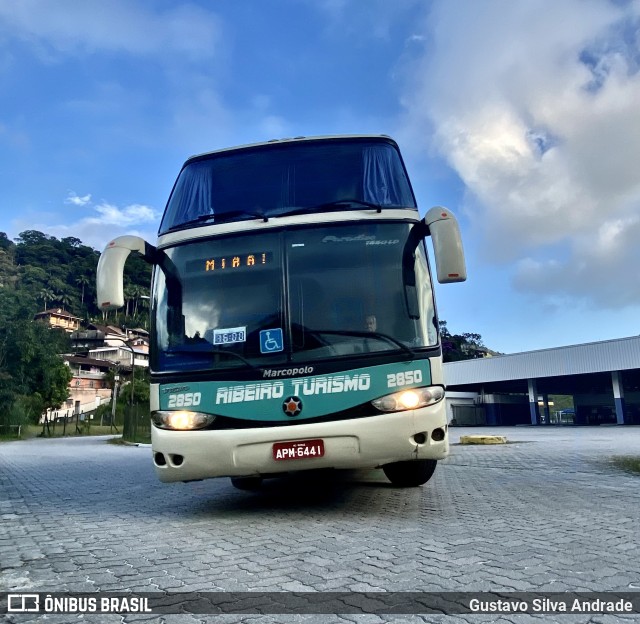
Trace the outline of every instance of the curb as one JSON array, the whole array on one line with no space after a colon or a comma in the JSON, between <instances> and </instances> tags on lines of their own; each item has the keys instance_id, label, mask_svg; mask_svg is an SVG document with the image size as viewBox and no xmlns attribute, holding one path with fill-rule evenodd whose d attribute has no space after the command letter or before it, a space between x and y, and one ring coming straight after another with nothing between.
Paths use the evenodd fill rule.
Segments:
<instances>
[{"instance_id":1,"label":"curb","mask_svg":"<svg viewBox=\"0 0 640 624\"><path fill-rule=\"evenodd\" d=\"M138 443L126 441L123 440L123 445L139 447L147 448L151 448L152 445L149 443Z\"/></svg>"},{"instance_id":2,"label":"curb","mask_svg":"<svg viewBox=\"0 0 640 624\"><path fill-rule=\"evenodd\" d=\"M464 436L460 436L459 443L463 445L475 445L506 444L507 440L506 436L482 435L468 435Z\"/></svg>"}]
</instances>

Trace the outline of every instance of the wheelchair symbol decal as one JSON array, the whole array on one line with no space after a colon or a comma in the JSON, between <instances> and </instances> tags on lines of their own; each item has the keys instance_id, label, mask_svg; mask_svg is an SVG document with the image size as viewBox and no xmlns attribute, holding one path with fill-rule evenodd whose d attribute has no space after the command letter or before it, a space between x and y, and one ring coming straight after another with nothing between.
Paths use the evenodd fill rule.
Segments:
<instances>
[{"instance_id":1,"label":"wheelchair symbol decal","mask_svg":"<svg viewBox=\"0 0 640 624\"><path fill-rule=\"evenodd\" d=\"M282 329L278 328L274 329L260 331L260 350L262 354L274 353L283 351L283 336Z\"/></svg>"}]
</instances>

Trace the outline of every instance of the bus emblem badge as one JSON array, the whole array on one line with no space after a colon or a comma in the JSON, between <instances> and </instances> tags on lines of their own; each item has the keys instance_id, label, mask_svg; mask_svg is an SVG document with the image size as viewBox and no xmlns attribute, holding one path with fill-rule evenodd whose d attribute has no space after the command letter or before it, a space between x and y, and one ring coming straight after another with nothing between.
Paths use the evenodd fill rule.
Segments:
<instances>
[{"instance_id":1,"label":"bus emblem badge","mask_svg":"<svg viewBox=\"0 0 640 624\"><path fill-rule=\"evenodd\" d=\"M283 403L282 407L284 412L287 416L294 417L301 413L303 407L302 402L299 397L295 396L289 396Z\"/></svg>"}]
</instances>

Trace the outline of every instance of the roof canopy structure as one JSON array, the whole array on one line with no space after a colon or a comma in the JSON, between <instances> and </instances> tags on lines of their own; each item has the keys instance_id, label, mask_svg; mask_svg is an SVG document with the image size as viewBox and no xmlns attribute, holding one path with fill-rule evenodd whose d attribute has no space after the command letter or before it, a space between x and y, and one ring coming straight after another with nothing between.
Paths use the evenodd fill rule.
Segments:
<instances>
[{"instance_id":1,"label":"roof canopy structure","mask_svg":"<svg viewBox=\"0 0 640 624\"><path fill-rule=\"evenodd\" d=\"M452 362L444 364L444 374L448 391L476 392L482 395L527 394L532 411L531 422L535 423L538 419L535 412L539 396L552 395L592 396L609 397L605 400L615 411L617 422L631 424L640 418L640 336L626 338L485 358Z\"/></svg>"},{"instance_id":2,"label":"roof canopy structure","mask_svg":"<svg viewBox=\"0 0 640 624\"><path fill-rule=\"evenodd\" d=\"M561 378L619 371L640 370L640 336L533 351L514 354L452 362L445 364L445 376L447 387L453 389L485 387L495 384L503 384L507 382ZM561 385L563 380L558 380Z\"/></svg>"}]
</instances>

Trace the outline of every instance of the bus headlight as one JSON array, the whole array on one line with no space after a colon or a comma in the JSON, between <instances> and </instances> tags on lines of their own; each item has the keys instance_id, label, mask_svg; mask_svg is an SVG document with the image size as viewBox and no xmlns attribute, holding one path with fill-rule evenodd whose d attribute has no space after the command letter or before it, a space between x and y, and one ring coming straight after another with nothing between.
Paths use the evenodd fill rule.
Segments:
<instances>
[{"instance_id":1,"label":"bus headlight","mask_svg":"<svg viewBox=\"0 0 640 624\"><path fill-rule=\"evenodd\" d=\"M430 387L416 388L396 392L374 400L370 403L377 409L384 412L390 412L416 409L437 403L444 398L444 389L440 386L428 386Z\"/></svg>"},{"instance_id":2,"label":"bus headlight","mask_svg":"<svg viewBox=\"0 0 640 624\"><path fill-rule=\"evenodd\" d=\"M159 428L175 430L191 430L204 428L212 423L216 419L215 415L198 412L186 411L183 410L179 411L156 411L152 413L151 417L154 424Z\"/></svg>"}]
</instances>

